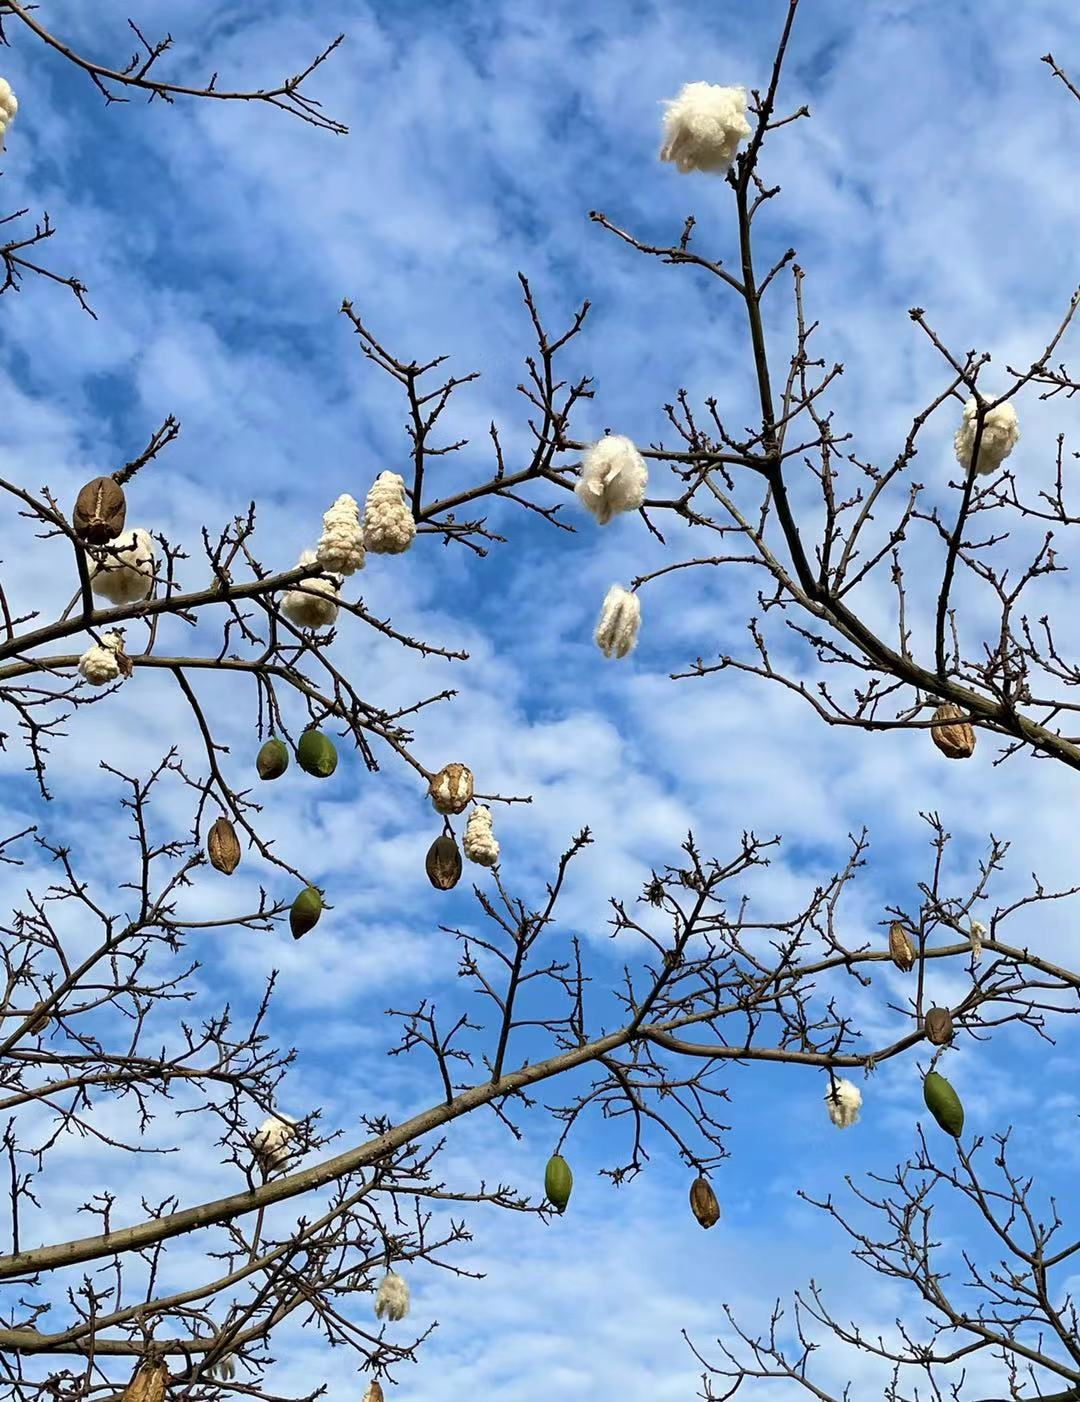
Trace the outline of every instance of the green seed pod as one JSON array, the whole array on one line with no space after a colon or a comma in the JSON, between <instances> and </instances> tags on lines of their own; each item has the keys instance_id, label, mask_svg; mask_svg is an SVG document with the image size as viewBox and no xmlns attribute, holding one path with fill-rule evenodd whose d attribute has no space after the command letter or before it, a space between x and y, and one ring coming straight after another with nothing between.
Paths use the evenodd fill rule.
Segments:
<instances>
[{"instance_id":1,"label":"green seed pod","mask_svg":"<svg viewBox=\"0 0 1080 1402\"><path fill-rule=\"evenodd\" d=\"M561 1155L552 1155L547 1164L545 1174L545 1192L548 1199L560 1214L565 1210L571 1193L573 1180L570 1167Z\"/></svg>"},{"instance_id":2,"label":"green seed pod","mask_svg":"<svg viewBox=\"0 0 1080 1402\"><path fill-rule=\"evenodd\" d=\"M301 735L297 748L297 758L302 770L316 777L325 778L333 774L337 766L338 756L332 741L323 733L315 729L306 731Z\"/></svg>"},{"instance_id":3,"label":"green seed pod","mask_svg":"<svg viewBox=\"0 0 1080 1402\"><path fill-rule=\"evenodd\" d=\"M257 755L256 765L260 780L273 780L279 778L286 772L289 762L289 750L280 738L271 738L264 743Z\"/></svg>"},{"instance_id":4,"label":"green seed pod","mask_svg":"<svg viewBox=\"0 0 1080 1402\"><path fill-rule=\"evenodd\" d=\"M961 1136L964 1120L964 1112L962 1104L956 1092L948 1080L936 1072L929 1072L924 1080L924 1099L927 1107L939 1125L943 1130L957 1138Z\"/></svg>"},{"instance_id":5,"label":"green seed pod","mask_svg":"<svg viewBox=\"0 0 1080 1402\"><path fill-rule=\"evenodd\" d=\"M290 910L290 926L294 939L299 939L317 924L323 909L322 897L315 887L307 886L295 899Z\"/></svg>"}]
</instances>

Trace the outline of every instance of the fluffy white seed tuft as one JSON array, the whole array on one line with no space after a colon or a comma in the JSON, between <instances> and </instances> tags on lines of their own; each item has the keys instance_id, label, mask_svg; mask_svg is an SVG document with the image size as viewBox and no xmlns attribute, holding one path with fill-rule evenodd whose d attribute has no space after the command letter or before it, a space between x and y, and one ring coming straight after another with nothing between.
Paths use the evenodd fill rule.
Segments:
<instances>
[{"instance_id":1,"label":"fluffy white seed tuft","mask_svg":"<svg viewBox=\"0 0 1080 1402\"><path fill-rule=\"evenodd\" d=\"M283 1167L293 1152L292 1143L296 1136L296 1120L281 1112L276 1112L266 1119L252 1137L251 1146L266 1177Z\"/></svg>"},{"instance_id":2,"label":"fluffy white seed tuft","mask_svg":"<svg viewBox=\"0 0 1080 1402\"><path fill-rule=\"evenodd\" d=\"M116 606L144 600L151 592L154 580L155 550L153 539L147 530L136 528L119 536L107 546L95 547L95 554L101 557L88 560L92 592Z\"/></svg>"},{"instance_id":3,"label":"fluffy white seed tuft","mask_svg":"<svg viewBox=\"0 0 1080 1402\"><path fill-rule=\"evenodd\" d=\"M349 576L363 568L365 553L363 531L358 504L350 494L341 494L323 517L323 532L317 548L316 559L323 568L343 576Z\"/></svg>"},{"instance_id":4,"label":"fluffy white seed tuft","mask_svg":"<svg viewBox=\"0 0 1080 1402\"><path fill-rule=\"evenodd\" d=\"M410 548L416 533L416 525L408 505L404 480L401 475L385 470L377 478L366 498L364 518L364 541L367 549L376 554L401 554Z\"/></svg>"},{"instance_id":5,"label":"fluffy white seed tuft","mask_svg":"<svg viewBox=\"0 0 1080 1402\"><path fill-rule=\"evenodd\" d=\"M660 160L673 162L680 173L697 171L724 174L732 164L740 141L750 136L751 128L746 118L746 89L738 86L728 87L702 82L685 84L676 97L665 102L664 139L660 154Z\"/></svg>"},{"instance_id":6,"label":"fluffy white seed tuft","mask_svg":"<svg viewBox=\"0 0 1080 1402\"><path fill-rule=\"evenodd\" d=\"M93 686L105 686L117 680L123 675L118 656L123 650L123 636L115 631L103 635L101 643L93 645L81 656L78 669L83 678Z\"/></svg>"},{"instance_id":7,"label":"fluffy white seed tuft","mask_svg":"<svg viewBox=\"0 0 1080 1402\"><path fill-rule=\"evenodd\" d=\"M835 1082L826 1092L825 1099L829 1115L833 1124L839 1128L846 1128L858 1122L862 1099L861 1090L852 1082L844 1078L837 1078Z\"/></svg>"},{"instance_id":8,"label":"fluffy white seed tuft","mask_svg":"<svg viewBox=\"0 0 1080 1402\"><path fill-rule=\"evenodd\" d=\"M607 524L615 514L638 509L643 504L648 475L646 464L632 440L622 435L608 435L594 443L587 451L582 463L580 479L575 490L579 499L601 525Z\"/></svg>"},{"instance_id":9,"label":"fluffy white seed tuft","mask_svg":"<svg viewBox=\"0 0 1080 1402\"><path fill-rule=\"evenodd\" d=\"M494 835L491 809L485 806L477 805L472 808L463 839L464 854L469 860L481 866L492 867L498 862L500 847Z\"/></svg>"},{"instance_id":10,"label":"fluffy white seed tuft","mask_svg":"<svg viewBox=\"0 0 1080 1402\"><path fill-rule=\"evenodd\" d=\"M297 627L319 630L331 627L337 619L339 579L333 576L305 579L300 586L285 593L281 606L284 616ZM311 551L303 551L297 564L304 566L316 563L316 553Z\"/></svg>"},{"instance_id":11,"label":"fluffy white seed tuft","mask_svg":"<svg viewBox=\"0 0 1080 1402\"><path fill-rule=\"evenodd\" d=\"M618 584L613 584L605 596L599 621L594 635L596 643L606 658L624 658L636 647L641 618L641 608L638 596Z\"/></svg>"},{"instance_id":12,"label":"fluffy white seed tuft","mask_svg":"<svg viewBox=\"0 0 1080 1402\"><path fill-rule=\"evenodd\" d=\"M378 1319L386 1317L393 1321L399 1321L405 1317L409 1311L410 1301L409 1289L404 1279L394 1271L389 1271L380 1284L375 1305L375 1314Z\"/></svg>"},{"instance_id":13,"label":"fluffy white seed tuft","mask_svg":"<svg viewBox=\"0 0 1080 1402\"><path fill-rule=\"evenodd\" d=\"M0 151L4 150L4 140L6 131L15 117L18 107L17 100L8 81L0 77Z\"/></svg>"},{"instance_id":14,"label":"fluffy white seed tuft","mask_svg":"<svg viewBox=\"0 0 1080 1402\"><path fill-rule=\"evenodd\" d=\"M1005 402L989 410L985 416L976 469L978 475L987 475L996 471L1013 450L1020 436L1016 412L1011 403ZM977 425L977 401L972 397L964 406L962 423L953 436L957 460L966 471L970 467Z\"/></svg>"}]
</instances>

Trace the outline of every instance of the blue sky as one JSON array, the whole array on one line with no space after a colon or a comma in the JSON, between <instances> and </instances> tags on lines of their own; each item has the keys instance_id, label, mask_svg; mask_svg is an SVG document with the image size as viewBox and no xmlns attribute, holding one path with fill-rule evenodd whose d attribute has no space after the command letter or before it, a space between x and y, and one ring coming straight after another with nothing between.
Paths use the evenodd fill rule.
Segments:
<instances>
[{"instance_id":1,"label":"blue sky","mask_svg":"<svg viewBox=\"0 0 1080 1402\"><path fill-rule=\"evenodd\" d=\"M403 402L365 359L338 308L345 296L398 357L449 354L454 373L482 372L457 398L447 431L471 441L447 482L476 477L490 461L489 421L512 456L529 444L518 384L532 343L515 273L526 273L549 328L563 326L586 296L594 306L564 368L596 380L575 436L614 430L644 443L664 435L663 407L683 385L697 402L714 392L737 427L754 418L746 335L730 295L693 272L648 262L587 220L593 208L647 240L672 242L693 210L701 246L727 259L736 251L732 194L721 181L682 177L658 161L660 102L694 79L764 88L786 3L725 0L443 4L345 0L308 4L151 0L137 17L148 33L175 32L174 71L260 84L295 70L341 29L349 36L311 89L351 133L337 138L258 107L185 103L104 107L89 81L20 36L0 62L20 100L0 179L2 208L47 209L59 230L46 249L49 266L84 279L99 320L84 318L65 291L33 281L0 302L0 458L66 501L88 476L119 466L170 411L182 420L181 440L137 481L131 516L197 549L200 522L221 523L257 499L263 562L285 568L310 544L329 501L404 463ZM494 791L534 794L534 805L497 815L507 881L534 898L561 848L586 823L597 837L568 888L560 934L582 933L598 980L619 974L606 929L608 896L634 897L651 867L674 861L688 827L706 852L724 855L746 827L786 842L752 892L764 913L789 912L846 857L846 834L867 825L874 845L845 914L850 938L880 938L885 904L914 905L931 857L920 811L937 810L954 837L955 890L964 890L991 831L1014 845L994 899L1004 905L1037 872L1050 886L1072 880L1073 777L1023 757L995 769L989 742L966 765L946 765L922 736L827 731L790 696L734 674L675 684L667 673L741 642L757 580L682 574L646 595L640 647L625 663L605 662L590 640L604 591L666 558L635 518L600 531L581 513L573 537L502 507L490 519L510 540L482 562L424 539L406 558L361 577L365 602L401 627L471 652L467 666L416 661L350 627L336 645L374 700L458 686L458 700L426 717L416 745L425 762L464 757ZM906 315L918 303L951 346L989 348L995 368L1034 360L1078 280L1075 149L1080 109L1038 60L1047 51L1080 74L1080 19L1054 4L803 1L779 108L813 113L771 139L762 176L784 188L761 221L759 266L795 244L823 354L847 367L830 401L864 458L889 459L941 378L932 352ZM814 1275L839 1313L876 1332L921 1314L915 1300L850 1260L841 1236L796 1199L890 1167L913 1151L922 1098L912 1060L885 1065L866 1086L862 1124L839 1134L824 1116L822 1076L796 1069L732 1068L730 1158L716 1173L724 1222L705 1235L686 1211L687 1172L660 1143L646 1173L617 1191L596 1170L623 1159L617 1125L592 1120L569 1143L577 1183L571 1212L552 1225L477 1211L467 1266L487 1271L482 1283L415 1271L414 1322L441 1325L397 1395L443 1402L472 1392L522 1402L550 1387L569 1401L673 1402L693 1396L699 1370L679 1330L708 1352L729 1303L744 1326L762 1328L772 1301ZM348 1142L360 1113L415 1111L439 1093L428 1069L382 1056L395 1034L383 1012L428 988L445 1008L457 1006L455 947L437 926L476 920L465 886L441 898L421 878L432 815L400 765L370 777L349 757L324 794L268 793L265 820L284 849L318 851L335 918L295 948L240 933L206 950L202 995L250 1003L270 967L283 970L272 1033L302 1052L281 1107L298 1114L317 1104ZM980 1134L1014 1125L1017 1158L1052 1193L1075 1182L1078 1040L1061 1027L1056 1048L1006 1029L988 1044L951 1053L950 1073ZM152 763L170 743L196 744L184 712L161 679L142 675L55 746L58 800L44 817L106 888L120 819L95 765L121 742L126 764ZM519 1145L487 1121L454 1130L443 1177L504 1179L536 1193L556 1128L538 1109ZM127 53L126 9L54 0L53 29L103 58ZM325 1376L333 1402L360 1395L350 1362L297 1335L277 1349L279 1390ZM1072 429L1074 406L1022 399L1019 471L1048 474L1054 434ZM228 1181L189 1120L154 1131L182 1147L188 1193ZM44 549L9 561L23 595L43 607L71 592ZM879 1374L822 1336L820 1385L872 1396ZM209 681L204 690L239 765L254 746L247 718ZM1015 932L1066 959L1076 914L1063 907ZM8 815L43 820L17 755L0 756ZM918 457L920 481L948 475L953 423L938 419ZM70 1226L91 1150L73 1150L49 1222ZM769 310L774 360L786 364L792 315L786 291ZM891 1026L879 993L854 1004L868 1031ZM6 908L40 872L0 875ZM785 1384L760 1384L749 1399L801 1397ZM955 1244L979 1240L958 1213Z\"/></svg>"}]
</instances>

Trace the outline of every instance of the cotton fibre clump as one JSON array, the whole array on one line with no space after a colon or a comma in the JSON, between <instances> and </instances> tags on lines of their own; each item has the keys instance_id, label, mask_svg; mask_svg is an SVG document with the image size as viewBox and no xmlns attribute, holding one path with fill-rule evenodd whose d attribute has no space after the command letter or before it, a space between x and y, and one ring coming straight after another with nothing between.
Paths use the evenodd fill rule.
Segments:
<instances>
[{"instance_id":1,"label":"cotton fibre clump","mask_svg":"<svg viewBox=\"0 0 1080 1402\"><path fill-rule=\"evenodd\" d=\"M15 117L18 107L18 103L8 81L0 77L0 152L4 149L6 131Z\"/></svg>"},{"instance_id":2,"label":"cotton fibre clump","mask_svg":"<svg viewBox=\"0 0 1080 1402\"><path fill-rule=\"evenodd\" d=\"M976 471L980 475L987 475L996 471L1013 450L1019 438L1018 416L1011 403L1005 402L989 410L985 415ZM970 467L977 425L977 403L973 396L965 403L961 425L956 431L954 439L957 460L966 471Z\"/></svg>"},{"instance_id":3,"label":"cotton fibre clump","mask_svg":"<svg viewBox=\"0 0 1080 1402\"><path fill-rule=\"evenodd\" d=\"M825 1093L825 1100L831 1121L837 1128L846 1128L858 1122L862 1099L861 1091L852 1081L838 1077Z\"/></svg>"},{"instance_id":4,"label":"cotton fibre clump","mask_svg":"<svg viewBox=\"0 0 1080 1402\"><path fill-rule=\"evenodd\" d=\"M403 1277L390 1270L382 1280L376 1297L375 1314L379 1320L386 1316L392 1321L400 1321L408 1314L410 1303L410 1296L407 1284Z\"/></svg>"},{"instance_id":5,"label":"cotton fibre clump","mask_svg":"<svg viewBox=\"0 0 1080 1402\"><path fill-rule=\"evenodd\" d=\"M323 517L323 530L316 553L317 562L325 569L343 576L349 576L363 568L365 556L363 529L357 502L350 494L341 494Z\"/></svg>"},{"instance_id":6,"label":"cotton fibre clump","mask_svg":"<svg viewBox=\"0 0 1080 1402\"><path fill-rule=\"evenodd\" d=\"M476 864L487 867L493 867L498 862L500 847L494 835L491 809L480 804L473 808L466 826L463 842L465 857Z\"/></svg>"},{"instance_id":7,"label":"cotton fibre clump","mask_svg":"<svg viewBox=\"0 0 1080 1402\"><path fill-rule=\"evenodd\" d=\"M279 1112L269 1116L262 1124L252 1138L252 1148L266 1176L283 1167L292 1153L292 1143L296 1136L295 1119L283 1113Z\"/></svg>"},{"instance_id":8,"label":"cotton fibre clump","mask_svg":"<svg viewBox=\"0 0 1080 1402\"><path fill-rule=\"evenodd\" d=\"M364 518L364 542L368 550L376 554L399 554L409 550L416 533L416 524L408 505L404 480L400 474L385 470L378 475L366 498Z\"/></svg>"},{"instance_id":9,"label":"cotton fibre clump","mask_svg":"<svg viewBox=\"0 0 1080 1402\"><path fill-rule=\"evenodd\" d=\"M974 919L971 923L968 935L973 961L977 964L981 958L984 940L987 936L987 927L980 921Z\"/></svg>"},{"instance_id":10,"label":"cotton fibre clump","mask_svg":"<svg viewBox=\"0 0 1080 1402\"><path fill-rule=\"evenodd\" d=\"M145 529L137 528L118 537L108 546L97 548L95 552L101 558L91 558L89 565L91 587L94 594L104 598L114 605L120 605L145 599L151 591L154 582L155 552L153 539Z\"/></svg>"},{"instance_id":11,"label":"cotton fibre clump","mask_svg":"<svg viewBox=\"0 0 1080 1402\"><path fill-rule=\"evenodd\" d=\"M282 613L292 623L299 628L323 629L331 627L338 616L338 579L332 576L305 579L298 588L287 591L282 600ZM299 567L317 563L315 551L303 551L298 562Z\"/></svg>"},{"instance_id":12,"label":"cotton fibre clump","mask_svg":"<svg viewBox=\"0 0 1080 1402\"><path fill-rule=\"evenodd\" d=\"M660 160L673 162L680 173L698 171L723 174L730 168L740 142L752 133L746 117L746 89L740 86L726 87L701 81L685 84L675 98L665 102L664 139L660 154Z\"/></svg>"},{"instance_id":13,"label":"cotton fibre clump","mask_svg":"<svg viewBox=\"0 0 1080 1402\"><path fill-rule=\"evenodd\" d=\"M123 639L120 633L111 632L103 635L101 643L93 645L81 656L78 669L82 677L93 686L102 686L107 685L119 679L122 674L118 656L123 648Z\"/></svg>"},{"instance_id":14,"label":"cotton fibre clump","mask_svg":"<svg viewBox=\"0 0 1080 1402\"><path fill-rule=\"evenodd\" d=\"M587 451L582 462L580 478L575 490L580 501L594 515L599 525L605 525L617 514L638 509L643 504L648 477L646 463L632 440L622 435L608 435L594 443Z\"/></svg>"},{"instance_id":15,"label":"cotton fibre clump","mask_svg":"<svg viewBox=\"0 0 1080 1402\"><path fill-rule=\"evenodd\" d=\"M638 596L619 584L614 584L608 591L603 603L601 615L594 635L597 645L607 658L624 658L636 647L641 618L641 608Z\"/></svg>"}]
</instances>

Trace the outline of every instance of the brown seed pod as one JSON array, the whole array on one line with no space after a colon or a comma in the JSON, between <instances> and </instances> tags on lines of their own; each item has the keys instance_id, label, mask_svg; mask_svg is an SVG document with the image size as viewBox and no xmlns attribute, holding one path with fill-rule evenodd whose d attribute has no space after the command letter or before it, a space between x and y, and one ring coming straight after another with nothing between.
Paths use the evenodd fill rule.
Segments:
<instances>
[{"instance_id":1,"label":"brown seed pod","mask_svg":"<svg viewBox=\"0 0 1080 1402\"><path fill-rule=\"evenodd\" d=\"M720 1219L720 1209L714 1190L704 1177L698 1176L692 1184L689 1197L691 1209L695 1218L704 1229L710 1229Z\"/></svg>"},{"instance_id":2,"label":"brown seed pod","mask_svg":"<svg viewBox=\"0 0 1080 1402\"><path fill-rule=\"evenodd\" d=\"M450 890L457 884L462 874L462 856L453 835L443 834L433 842L427 854L425 866L428 877L433 886L441 890Z\"/></svg>"},{"instance_id":3,"label":"brown seed pod","mask_svg":"<svg viewBox=\"0 0 1080 1402\"><path fill-rule=\"evenodd\" d=\"M891 924L889 936L889 950L892 961L897 968L904 972L909 972L913 967L917 956L915 947L908 934L901 922L895 921Z\"/></svg>"},{"instance_id":4,"label":"brown seed pod","mask_svg":"<svg viewBox=\"0 0 1080 1402\"><path fill-rule=\"evenodd\" d=\"M972 727L964 718L964 712L953 703L945 703L935 710L932 719L931 735L936 747L949 759L965 759L971 757L975 748L976 738Z\"/></svg>"},{"instance_id":5,"label":"brown seed pod","mask_svg":"<svg viewBox=\"0 0 1080 1402\"><path fill-rule=\"evenodd\" d=\"M461 814L473 798L474 784L473 774L464 764L452 763L443 767L430 781L429 790L433 805L438 812L444 814Z\"/></svg>"},{"instance_id":6,"label":"brown seed pod","mask_svg":"<svg viewBox=\"0 0 1080 1402\"><path fill-rule=\"evenodd\" d=\"M90 544L104 544L118 536L124 528L126 513L126 502L123 490L112 477L102 476L87 483L79 492L73 512L72 521L76 536Z\"/></svg>"},{"instance_id":7,"label":"brown seed pod","mask_svg":"<svg viewBox=\"0 0 1080 1402\"><path fill-rule=\"evenodd\" d=\"M39 1001L34 1006L31 1012L36 1015L27 1029L30 1035L35 1035L45 1030L49 1023L50 1019L49 1014L43 1011L44 1006L43 1002Z\"/></svg>"},{"instance_id":8,"label":"brown seed pod","mask_svg":"<svg viewBox=\"0 0 1080 1402\"><path fill-rule=\"evenodd\" d=\"M120 1402L165 1402L169 1377L167 1366L162 1360L142 1364L130 1380L121 1397Z\"/></svg>"},{"instance_id":9,"label":"brown seed pod","mask_svg":"<svg viewBox=\"0 0 1080 1402\"><path fill-rule=\"evenodd\" d=\"M223 817L219 817L212 826L208 835L207 848L209 859L214 868L223 874L232 875L241 860L241 848L235 831L231 823Z\"/></svg>"},{"instance_id":10,"label":"brown seed pod","mask_svg":"<svg viewBox=\"0 0 1080 1402\"><path fill-rule=\"evenodd\" d=\"M927 1012L924 1021L924 1027L927 1038L933 1045L942 1046L952 1041L954 1034L954 1029L951 1015L947 1009L934 1007Z\"/></svg>"}]
</instances>

